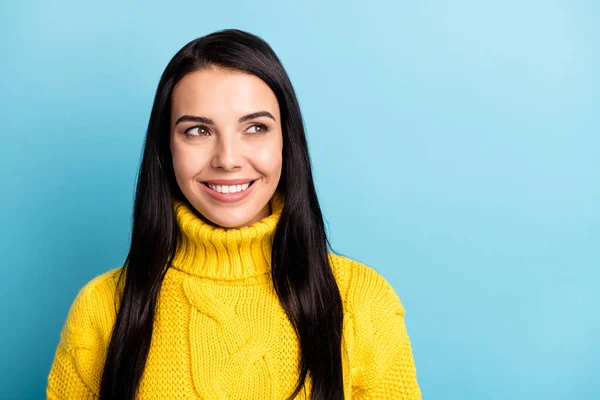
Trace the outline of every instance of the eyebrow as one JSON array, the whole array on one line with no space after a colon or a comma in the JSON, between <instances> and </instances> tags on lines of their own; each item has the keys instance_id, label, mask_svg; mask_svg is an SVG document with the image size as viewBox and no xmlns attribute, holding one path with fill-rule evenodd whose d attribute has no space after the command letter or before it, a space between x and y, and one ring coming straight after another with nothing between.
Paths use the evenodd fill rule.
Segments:
<instances>
[{"instance_id":1,"label":"eyebrow","mask_svg":"<svg viewBox=\"0 0 600 400\"><path fill-rule=\"evenodd\" d=\"M199 116L184 115L179 117L175 123L175 126L182 122L199 122L211 125L215 124L213 120L207 117ZM260 111L252 113L243 116L239 118L238 122L241 123L253 119L260 117L266 117L270 118L274 121L276 120L271 113L267 111Z\"/></svg>"}]
</instances>

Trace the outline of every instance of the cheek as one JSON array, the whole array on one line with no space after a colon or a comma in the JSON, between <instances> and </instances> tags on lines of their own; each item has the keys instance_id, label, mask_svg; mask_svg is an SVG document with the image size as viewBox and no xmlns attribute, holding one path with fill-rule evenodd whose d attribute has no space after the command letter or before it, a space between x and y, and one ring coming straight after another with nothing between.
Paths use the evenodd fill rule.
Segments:
<instances>
[{"instance_id":1,"label":"cheek","mask_svg":"<svg viewBox=\"0 0 600 400\"><path fill-rule=\"evenodd\" d=\"M199 157L191 152L189 148L175 146L172 150L173 164L174 172L178 178L186 178L196 174L199 168L198 161Z\"/></svg>"},{"instance_id":2,"label":"cheek","mask_svg":"<svg viewBox=\"0 0 600 400\"><path fill-rule=\"evenodd\" d=\"M255 166L262 174L273 177L280 175L282 164L282 153L281 146L275 142L272 146L268 146L257 149L253 152L253 163Z\"/></svg>"}]
</instances>

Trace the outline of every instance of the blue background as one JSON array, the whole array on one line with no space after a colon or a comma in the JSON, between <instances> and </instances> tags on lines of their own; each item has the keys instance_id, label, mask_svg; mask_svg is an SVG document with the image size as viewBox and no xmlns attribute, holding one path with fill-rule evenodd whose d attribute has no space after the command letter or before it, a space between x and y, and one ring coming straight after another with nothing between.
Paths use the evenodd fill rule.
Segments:
<instances>
[{"instance_id":1,"label":"blue background","mask_svg":"<svg viewBox=\"0 0 600 400\"><path fill-rule=\"evenodd\" d=\"M0 200L0 280L2 364L0 369L2 398L42 398L62 325L77 291L94 276L122 264L127 253L135 179L154 93L162 70L176 51L190 40L221 28L240 28L263 36L280 56L296 88L306 123L317 187L334 249L378 269L394 286L404 305L421 387L425 399L600 399L600 132L598 121L600 105L600 6L596 1L515 1L331 2L306 1L164 2L3 1L0 7L0 178L2 185Z\"/></svg>"}]
</instances>

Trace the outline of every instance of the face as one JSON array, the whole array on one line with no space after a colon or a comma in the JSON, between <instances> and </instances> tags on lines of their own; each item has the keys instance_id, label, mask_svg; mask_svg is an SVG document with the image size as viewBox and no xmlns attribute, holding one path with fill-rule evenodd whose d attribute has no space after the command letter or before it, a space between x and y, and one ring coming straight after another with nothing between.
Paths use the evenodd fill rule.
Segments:
<instances>
[{"instance_id":1,"label":"face","mask_svg":"<svg viewBox=\"0 0 600 400\"><path fill-rule=\"evenodd\" d=\"M183 77L174 88L172 95L170 130L170 146L176 180L182 192L190 203L207 221L224 228L238 228L252 224L271 214L269 201L275 192L281 176L283 141L279 106L276 96L266 83L256 76L240 72L213 67L190 73Z\"/></svg>"}]
</instances>

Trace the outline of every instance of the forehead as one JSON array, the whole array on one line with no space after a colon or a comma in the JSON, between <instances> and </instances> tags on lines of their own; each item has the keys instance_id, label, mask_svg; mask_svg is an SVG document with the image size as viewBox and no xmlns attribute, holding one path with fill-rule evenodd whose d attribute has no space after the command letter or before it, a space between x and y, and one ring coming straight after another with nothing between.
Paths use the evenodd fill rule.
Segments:
<instances>
[{"instance_id":1,"label":"forehead","mask_svg":"<svg viewBox=\"0 0 600 400\"><path fill-rule=\"evenodd\" d=\"M242 72L213 67L189 73L178 82L173 91L172 98L172 118L173 122L178 116L186 114L204 116L215 119L231 117L237 119L238 116L261 110L270 111L279 122L279 106L275 95L269 86L259 78L253 75Z\"/></svg>"}]
</instances>

